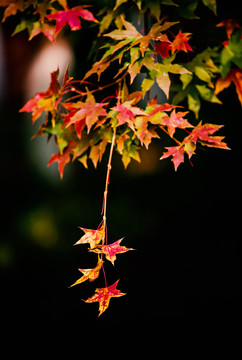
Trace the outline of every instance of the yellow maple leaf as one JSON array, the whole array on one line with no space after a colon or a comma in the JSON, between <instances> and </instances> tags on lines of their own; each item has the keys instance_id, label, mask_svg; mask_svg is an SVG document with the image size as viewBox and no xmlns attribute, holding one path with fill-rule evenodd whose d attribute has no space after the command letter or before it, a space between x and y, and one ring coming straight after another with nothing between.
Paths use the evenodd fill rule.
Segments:
<instances>
[{"instance_id":1,"label":"yellow maple leaf","mask_svg":"<svg viewBox=\"0 0 242 360\"><path fill-rule=\"evenodd\" d=\"M100 257L96 266L94 269L77 269L84 275L69 287L72 287L83 282L87 280L91 281L90 282L95 280L99 277L99 273L103 263L103 261Z\"/></svg>"}]
</instances>

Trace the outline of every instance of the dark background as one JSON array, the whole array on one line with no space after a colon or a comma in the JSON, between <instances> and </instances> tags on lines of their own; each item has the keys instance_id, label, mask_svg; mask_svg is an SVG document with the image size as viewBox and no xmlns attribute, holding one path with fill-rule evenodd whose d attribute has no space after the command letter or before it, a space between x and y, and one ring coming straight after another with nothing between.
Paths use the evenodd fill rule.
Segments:
<instances>
[{"instance_id":1,"label":"dark background","mask_svg":"<svg viewBox=\"0 0 242 360\"><path fill-rule=\"evenodd\" d=\"M237 341L241 335L241 140L242 129L241 108L233 85L218 96L224 105L202 103L200 117L203 121L226 125L220 132L225 137L231 151L214 149L198 150L191 167L188 161L175 172L169 159L162 162L158 160L162 153L159 143L152 145L149 152L142 152L143 165L132 163L125 172L118 154L114 156L108 197L108 229L109 241L113 242L124 236L123 245L137 249L118 256L114 266L105 264L109 286L119 278L118 288L127 295L118 299L111 299L110 308L98 319L98 303L86 304L80 299L86 299L92 295L95 288L104 286L103 276L93 283L84 283L73 288L67 288L81 276L77 269L95 266L96 257L88 252L86 246L72 247L83 234L79 227L93 228L100 224L102 200L105 181L106 165L105 159L96 171L91 165L87 172L80 164L67 165L61 182L55 164L46 171L44 161L40 161L36 140L30 140L33 133L30 116L17 113L26 100L23 93L24 79L31 62L44 40L37 38L28 44L26 33L10 38L13 25L11 20L2 25L5 82L2 90L0 111L1 125L1 195L2 212L0 253L1 285L1 324L4 334L3 345L8 339L12 345L7 349L14 350L17 343L20 348L26 350L33 342L37 344L35 354L53 344L56 351L66 346L82 353L90 343L89 351L100 350L98 343L107 344L112 341L118 349L137 349L146 346L151 352L168 346L171 352L178 349L181 356L183 349L189 358L192 345L199 344L196 348L200 355L207 343ZM201 29L201 44L204 40L202 34L228 14L229 7L219 7L218 20L207 14L204 20L193 20L192 27ZM85 58L85 52L76 50L77 59ZM235 8L230 15L238 19ZM234 348L230 346L230 355Z\"/></svg>"}]
</instances>

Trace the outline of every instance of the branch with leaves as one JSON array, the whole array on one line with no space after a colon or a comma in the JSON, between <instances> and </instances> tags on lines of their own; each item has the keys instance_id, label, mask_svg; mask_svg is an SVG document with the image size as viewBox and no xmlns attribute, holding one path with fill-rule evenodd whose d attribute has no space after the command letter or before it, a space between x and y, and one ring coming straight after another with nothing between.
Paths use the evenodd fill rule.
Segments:
<instances>
[{"instance_id":1,"label":"branch with leaves","mask_svg":"<svg viewBox=\"0 0 242 360\"><path fill-rule=\"evenodd\" d=\"M38 93L24 105L20 111L32 113L33 123L45 113L45 119L35 136L54 136L59 151L51 156L48 166L57 161L61 179L68 163L77 160L87 168L91 161L96 168L108 148L109 154L103 203L102 220L97 229L81 228L84 234L76 244L89 244L89 251L98 255L95 269L78 269L83 275L72 286L79 284L87 280L92 281L98 278L102 268L106 287L98 289L86 302L99 302L99 315L108 308L111 297L118 297L125 294L116 289L118 281L109 287L104 268L105 260L114 264L117 255L133 249L120 245L123 238L109 245L107 239L107 201L112 159L114 151L120 154L125 169L132 159L140 162L139 150L143 147L148 148L153 139L160 139L162 133L174 142L174 146L161 145L166 149L161 155L160 160L170 157L176 170L185 159L194 156L197 147L211 147L223 149L229 149L222 136L214 135L223 125L203 123L199 118L199 111L203 100L221 104L217 94L234 82L239 99L242 104L242 63L241 28L237 22L231 20L217 23L226 28L227 38L224 43L214 48L209 47L201 53L195 54L191 45L192 33L182 32L182 18L194 19L198 0L188 6L187 2L138 0L134 1L118 0L113 4L94 15L87 6L79 5L73 8L69 8L66 0L50 1L5 0L0 3L4 8L3 21L18 11L22 12L22 19L13 33L28 29L30 39L42 32L54 45L59 34L67 25L72 32L81 29L81 19L97 26L97 40L100 44L96 50L97 56L96 60L81 80L76 80L69 76L68 69L60 80L58 69L52 72L50 85L46 91ZM139 30L129 19L130 12L136 12L140 20L145 17L145 30ZM166 98L165 103L158 103L157 95L151 98L150 90L155 83ZM204 5L216 14L216 1L203 0ZM132 90L135 79L139 77L140 73L145 74L139 89ZM103 84L103 74L115 70L110 83ZM97 102L97 93L100 100L104 88L110 95ZM188 110L179 105L187 99ZM145 105L141 105L143 99L147 99ZM188 62L179 61L187 57ZM28 13L32 12L31 21Z\"/></svg>"}]
</instances>

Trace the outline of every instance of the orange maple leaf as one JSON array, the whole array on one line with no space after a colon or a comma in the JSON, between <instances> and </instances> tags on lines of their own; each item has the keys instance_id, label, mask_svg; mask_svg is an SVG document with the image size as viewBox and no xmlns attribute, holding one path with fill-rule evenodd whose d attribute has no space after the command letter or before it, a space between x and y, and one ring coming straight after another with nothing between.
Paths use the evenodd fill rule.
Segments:
<instances>
[{"instance_id":1,"label":"orange maple leaf","mask_svg":"<svg viewBox=\"0 0 242 360\"><path fill-rule=\"evenodd\" d=\"M234 28L240 28L240 26L236 21L235 19L225 19L223 20L215 26L217 27L221 27L224 26L227 34L227 37L230 38L233 32Z\"/></svg>"},{"instance_id":2,"label":"orange maple leaf","mask_svg":"<svg viewBox=\"0 0 242 360\"><path fill-rule=\"evenodd\" d=\"M96 266L96 267L92 269L78 269L82 274L83 272L83 276L80 278L74 283L69 287L72 287L85 281L88 280L91 282L95 280L99 277L99 273L103 263L103 261L100 257Z\"/></svg>"},{"instance_id":3,"label":"orange maple leaf","mask_svg":"<svg viewBox=\"0 0 242 360\"><path fill-rule=\"evenodd\" d=\"M112 285L108 287L102 288L97 288L94 295L86 300L82 300L85 301L87 303L99 302L99 316L108 308L110 300L113 297L120 297L127 294L121 292L120 290L116 289L117 285L119 280Z\"/></svg>"},{"instance_id":4,"label":"orange maple leaf","mask_svg":"<svg viewBox=\"0 0 242 360\"><path fill-rule=\"evenodd\" d=\"M3 22L7 19L6 18L12 15L16 15L16 14L18 10L22 12L23 11L29 6L30 6L31 2L30 0L26 2L25 0L3 0L0 2L0 6L4 6L3 7L7 6L7 8L5 9L2 22Z\"/></svg>"},{"instance_id":5,"label":"orange maple leaf","mask_svg":"<svg viewBox=\"0 0 242 360\"><path fill-rule=\"evenodd\" d=\"M102 253L105 254L107 260L111 261L114 266L114 262L116 259L116 254L122 253L126 252L130 250L134 250L135 249L124 247L126 246L121 246L119 245L123 238L117 241L112 244L108 245L99 245L94 249L90 251L100 254Z\"/></svg>"},{"instance_id":6,"label":"orange maple leaf","mask_svg":"<svg viewBox=\"0 0 242 360\"><path fill-rule=\"evenodd\" d=\"M95 230L91 229L81 228L84 232L85 233L74 245L89 243L90 245L90 249L94 249L96 246L102 239L104 235L104 231L103 224L100 229Z\"/></svg>"},{"instance_id":7,"label":"orange maple leaf","mask_svg":"<svg viewBox=\"0 0 242 360\"><path fill-rule=\"evenodd\" d=\"M222 77L219 78L216 83L215 88L215 93L216 95L226 88L230 86L231 82L233 82L236 88L236 91L240 102L242 107L242 69L238 68L236 69L231 69L225 78L226 79L222 79Z\"/></svg>"},{"instance_id":8,"label":"orange maple leaf","mask_svg":"<svg viewBox=\"0 0 242 360\"><path fill-rule=\"evenodd\" d=\"M171 50L172 54L177 50L179 51L183 51L188 52L188 50L191 51L193 51L191 47L188 43L188 41L190 37L191 33L182 33L181 30L180 30L173 42L169 45L171 46Z\"/></svg>"},{"instance_id":9,"label":"orange maple leaf","mask_svg":"<svg viewBox=\"0 0 242 360\"><path fill-rule=\"evenodd\" d=\"M99 117L106 116L107 114L106 110L103 107L107 105L103 103L96 103L94 98L90 93L84 103L80 101L76 103L68 103L64 104L65 108L71 110L70 114L67 115L65 119L64 124L68 127L73 124L75 125L75 129L77 133L78 138L81 139L81 132L86 124L87 128L87 132L89 133L91 128L99 119ZM76 110L74 113L74 109Z\"/></svg>"}]
</instances>

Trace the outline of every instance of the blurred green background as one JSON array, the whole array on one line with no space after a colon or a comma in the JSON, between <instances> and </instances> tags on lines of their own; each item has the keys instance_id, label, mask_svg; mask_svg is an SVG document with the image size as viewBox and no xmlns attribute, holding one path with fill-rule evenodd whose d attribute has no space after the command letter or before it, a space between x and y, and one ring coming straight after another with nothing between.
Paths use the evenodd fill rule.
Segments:
<instances>
[{"instance_id":1,"label":"blurred green background","mask_svg":"<svg viewBox=\"0 0 242 360\"><path fill-rule=\"evenodd\" d=\"M0 27L1 35L0 115L1 121L1 195L2 213L0 247L1 293L1 323L8 338L22 336L22 328L26 326L28 339L40 333L43 346L55 336L59 339L70 337L73 342L86 339L94 330L100 340L121 332L125 328L125 338L134 340L149 337L155 342L187 338L194 342L203 336L212 339L216 337L234 338L242 333L236 329L241 321L241 141L242 128L241 108L233 85L219 95L224 105L203 103L200 117L203 121L226 125L221 131L232 151L214 149L198 150L191 167L188 161L175 172L171 160L159 161L162 151L158 141L151 145L149 152L143 151L141 155L142 164L132 163L125 172L118 154L114 155L108 199L108 233L110 243L124 237L123 245L137 250L118 256L115 267L108 263L106 269L109 285L120 278L119 289L128 295L119 299L111 299L110 308L98 319L98 304L86 304L80 300L92 295L96 287L104 287L102 275L95 283L85 283L73 288L67 288L80 277L77 268L87 268L96 264L96 255L88 253L86 246L72 247L83 234L79 227L93 228L100 223L103 192L105 183L106 164L105 159L96 171L91 165L88 171L78 163L65 166L64 179L60 181L56 163L46 168L49 158L55 147L51 141L47 147L45 138L30 141L34 132L29 115L17 113L28 98L48 87L49 77L48 73L56 69L54 62L48 65L52 69L44 74L42 67L30 76L29 70L43 50L51 48L41 36L28 43L25 32L11 38L14 20L10 20ZM96 30L91 30L88 39L82 38L81 31L72 36L75 52L65 37L62 41L64 53L68 55L63 61L61 53L49 55L56 61L68 62L72 58L74 72L78 73L78 66L89 67L85 59ZM193 26L201 29L201 34L212 32L215 19L206 15L205 21L196 20ZM41 88L36 79L45 80L47 75L47 85ZM226 13L226 8L220 8L219 21ZM79 41L85 41L85 45L79 47ZM44 56L40 63L47 65Z\"/></svg>"}]
</instances>

